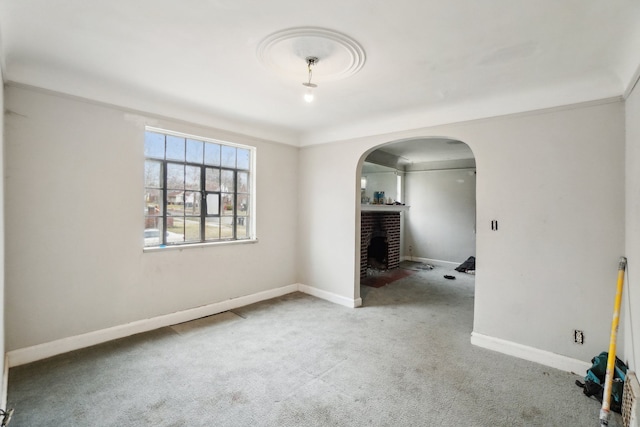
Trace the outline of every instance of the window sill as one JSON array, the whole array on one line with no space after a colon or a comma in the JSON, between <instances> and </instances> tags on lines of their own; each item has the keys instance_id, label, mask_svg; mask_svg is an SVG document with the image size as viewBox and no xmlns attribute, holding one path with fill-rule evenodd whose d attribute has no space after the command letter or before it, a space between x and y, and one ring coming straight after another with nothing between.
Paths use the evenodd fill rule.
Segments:
<instances>
[{"instance_id":1,"label":"window sill","mask_svg":"<svg viewBox=\"0 0 640 427\"><path fill-rule=\"evenodd\" d=\"M147 253L156 252L162 252L166 251L191 249L208 247L217 246L221 246L243 244L251 244L258 243L258 238L253 239L233 240L216 242L196 243L191 244L171 245L162 246L146 247L143 248L143 252Z\"/></svg>"}]
</instances>

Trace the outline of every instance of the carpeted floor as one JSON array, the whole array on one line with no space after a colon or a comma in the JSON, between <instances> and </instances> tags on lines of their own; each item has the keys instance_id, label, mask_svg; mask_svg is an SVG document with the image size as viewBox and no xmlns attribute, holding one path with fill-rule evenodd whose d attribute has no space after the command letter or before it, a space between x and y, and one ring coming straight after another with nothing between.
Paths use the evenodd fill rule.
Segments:
<instances>
[{"instance_id":1,"label":"carpeted floor","mask_svg":"<svg viewBox=\"0 0 640 427\"><path fill-rule=\"evenodd\" d=\"M438 267L431 271L420 271L383 287L366 289L363 308L349 309L304 294L296 293L218 315L77 351L10 370L8 405L16 410L10 427L30 426L430 426L598 426L599 403L584 396L574 384L574 375L472 346L470 340L473 318L474 277ZM443 274L455 274L456 280L445 280ZM618 416L609 425L620 425Z\"/></svg>"}]
</instances>

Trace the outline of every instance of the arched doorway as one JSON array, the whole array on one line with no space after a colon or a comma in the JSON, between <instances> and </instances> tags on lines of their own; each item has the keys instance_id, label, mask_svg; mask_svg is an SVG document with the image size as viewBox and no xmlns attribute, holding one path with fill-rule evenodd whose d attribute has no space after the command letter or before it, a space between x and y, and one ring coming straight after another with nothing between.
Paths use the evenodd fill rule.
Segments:
<instances>
[{"instance_id":1,"label":"arched doorway","mask_svg":"<svg viewBox=\"0 0 640 427\"><path fill-rule=\"evenodd\" d=\"M458 139L429 137L395 141L378 146L365 152L360 159L358 177L361 183L359 236L360 248L360 280L356 284L356 296L362 296L359 287L374 273L381 270L392 270L398 268L400 263L409 261L444 267L454 268L476 255L476 169L475 156L468 145Z\"/></svg>"}]
</instances>

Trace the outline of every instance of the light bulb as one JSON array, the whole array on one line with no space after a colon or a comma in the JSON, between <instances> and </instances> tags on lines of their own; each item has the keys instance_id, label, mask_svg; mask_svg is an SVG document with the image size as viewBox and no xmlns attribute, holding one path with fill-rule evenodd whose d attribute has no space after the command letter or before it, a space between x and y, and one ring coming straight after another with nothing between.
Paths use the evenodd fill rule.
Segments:
<instances>
[{"instance_id":1,"label":"light bulb","mask_svg":"<svg viewBox=\"0 0 640 427\"><path fill-rule=\"evenodd\" d=\"M311 88L308 88L308 89L304 95L304 99L307 103L311 103L314 99L314 94Z\"/></svg>"},{"instance_id":2,"label":"light bulb","mask_svg":"<svg viewBox=\"0 0 640 427\"><path fill-rule=\"evenodd\" d=\"M308 81L301 84L307 88L307 90L304 95L304 99L307 103L311 103L314 99L313 89L317 87L317 85L311 82L312 78L312 66L318 63L318 58L310 56L306 58L307 63L308 75Z\"/></svg>"}]
</instances>

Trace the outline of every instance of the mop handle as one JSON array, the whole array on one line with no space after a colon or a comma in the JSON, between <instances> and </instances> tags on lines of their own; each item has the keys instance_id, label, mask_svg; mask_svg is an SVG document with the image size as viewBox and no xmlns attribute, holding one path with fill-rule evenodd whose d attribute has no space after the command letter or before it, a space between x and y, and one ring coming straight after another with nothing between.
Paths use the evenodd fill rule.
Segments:
<instances>
[{"instance_id":1,"label":"mop handle","mask_svg":"<svg viewBox=\"0 0 640 427\"><path fill-rule=\"evenodd\" d=\"M601 426L608 426L610 411L610 404L612 387L615 371L616 348L616 344L618 328L624 278L627 261L626 257L621 257L619 263L617 283L617 288L614 306L613 319L612 319L610 340L605 379L603 395L602 406L600 413L600 422Z\"/></svg>"}]
</instances>

